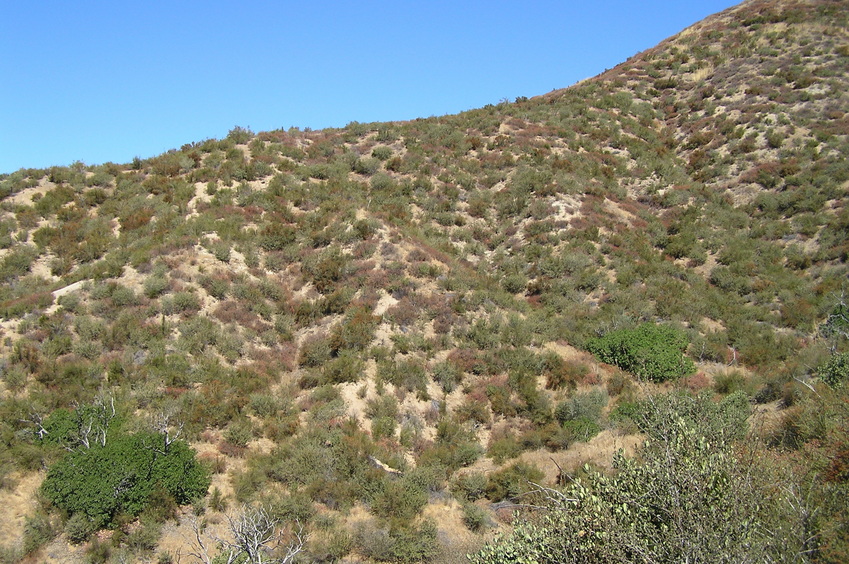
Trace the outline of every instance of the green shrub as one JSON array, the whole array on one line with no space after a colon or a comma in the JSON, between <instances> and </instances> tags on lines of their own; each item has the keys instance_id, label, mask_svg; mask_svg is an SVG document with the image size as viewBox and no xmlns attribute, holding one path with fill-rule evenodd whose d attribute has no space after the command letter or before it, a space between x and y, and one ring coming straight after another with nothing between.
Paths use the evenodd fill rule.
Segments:
<instances>
[{"instance_id":1,"label":"green shrub","mask_svg":"<svg viewBox=\"0 0 849 564\"><path fill-rule=\"evenodd\" d=\"M783 546L776 545L770 527L776 511L784 511L768 494L776 489L772 483L761 492L756 489L751 467L733 456L730 440L740 436L737 431L724 435L725 426L737 427L736 419L747 416L747 401L738 396L726 403L714 404L710 398L675 394L668 396L656 396L647 403L647 413L652 425L644 428L651 439L634 459L625 458L621 453L614 457L615 474L610 475L585 468L585 475L562 490L546 489L537 500L548 508L532 519L517 519L512 533L487 547L470 559L477 564L531 562L619 562L625 554L635 556L624 561L686 562L709 561L731 562L784 560L770 557L770 550L786 550Z\"/></svg>"},{"instance_id":2,"label":"green shrub","mask_svg":"<svg viewBox=\"0 0 849 564\"><path fill-rule=\"evenodd\" d=\"M178 346L187 352L196 355L205 352L207 348L216 344L220 338L220 331L218 325L211 320L205 317L195 317L182 323L179 328Z\"/></svg>"},{"instance_id":3,"label":"green shrub","mask_svg":"<svg viewBox=\"0 0 849 564\"><path fill-rule=\"evenodd\" d=\"M833 348L842 341L849 339L849 307L842 299L832 310L823 324L820 329L822 335L831 341Z\"/></svg>"},{"instance_id":4,"label":"green shrub","mask_svg":"<svg viewBox=\"0 0 849 564\"><path fill-rule=\"evenodd\" d=\"M831 358L817 369L817 374L822 381L832 388L836 388L844 384L849 378L849 353L833 354Z\"/></svg>"},{"instance_id":5,"label":"green shrub","mask_svg":"<svg viewBox=\"0 0 849 564\"><path fill-rule=\"evenodd\" d=\"M488 524L489 519L486 511L480 507L472 503L467 503L462 506L463 514L462 518L465 525L473 532L479 532Z\"/></svg>"},{"instance_id":6,"label":"green shrub","mask_svg":"<svg viewBox=\"0 0 849 564\"><path fill-rule=\"evenodd\" d=\"M19 246L18 248L7 254L0 261L0 282L6 283L17 277L21 277L29 273L32 264L39 253L33 247L27 246Z\"/></svg>"},{"instance_id":7,"label":"green shrub","mask_svg":"<svg viewBox=\"0 0 849 564\"><path fill-rule=\"evenodd\" d=\"M376 192L382 192L387 194L395 188L396 184L392 177L385 173L381 173L379 172L371 177L370 182L371 189Z\"/></svg>"},{"instance_id":8,"label":"green shrub","mask_svg":"<svg viewBox=\"0 0 849 564\"><path fill-rule=\"evenodd\" d=\"M427 503L428 499L427 492L408 478L405 477L399 480L391 480L387 482L382 492L376 496L371 507L373 513L382 518L395 520L402 523L410 522Z\"/></svg>"},{"instance_id":9,"label":"green shrub","mask_svg":"<svg viewBox=\"0 0 849 564\"><path fill-rule=\"evenodd\" d=\"M586 417L579 417L567 421L563 423L564 436L561 440L565 440L567 444L573 442L587 442L603 430L596 420Z\"/></svg>"},{"instance_id":10,"label":"green shrub","mask_svg":"<svg viewBox=\"0 0 849 564\"><path fill-rule=\"evenodd\" d=\"M201 306L200 301L196 293L187 291L182 291L174 294L171 303L173 307L166 311L165 302L163 302L163 310L167 313L192 313L198 311Z\"/></svg>"},{"instance_id":11,"label":"green shrub","mask_svg":"<svg viewBox=\"0 0 849 564\"><path fill-rule=\"evenodd\" d=\"M222 301L226 297L230 290L230 282L225 278L218 276L211 276L205 275L200 278L199 283L210 295Z\"/></svg>"},{"instance_id":12,"label":"green shrub","mask_svg":"<svg viewBox=\"0 0 849 564\"><path fill-rule=\"evenodd\" d=\"M493 501L500 501L506 499L515 500L521 495L536 488L532 483L539 483L544 476L543 472L531 463L518 462L490 474L488 480L486 488L487 498Z\"/></svg>"},{"instance_id":13,"label":"green shrub","mask_svg":"<svg viewBox=\"0 0 849 564\"><path fill-rule=\"evenodd\" d=\"M673 419L686 428L697 428L700 435L713 442L726 443L743 438L748 430L748 419L751 413L748 396L740 390L728 395L717 402L713 401L710 394L694 395L684 392L676 392L653 396L641 401L631 413L634 420L643 432L653 439L660 439L661 434L672 424L669 419Z\"/></svg>"},{"instance_id":14,"label":"green shrub","mask_svg":"<svg viewBox=\"0 0 849 564\"><path fill-rule=\"evenodd\" d=\"M381 161L385 161L389 159L393 155L393 151L391 147L383 146L375 146L372 151L372 156L377 159Z\"/></svg>"},{"instance_id":15,"label":"green shrub","mask_svg":"<svg viewBox=\"0 0 849 564\"><path fill-rule=\"evenodd\" d=\"M438 550L437 535L437 528L431 521L427 520L417 527L412 525L393 527L379 528L369 523L361 523L355 529L354 534L358 551L364 556L375 561L410 563L432 561Z\"/></svg>"},{"instance_id":16,"label":"green shrub","mask_svg":"<svg viewBox=\"0 0 849 564\"><path fill-rule=\"evenodd\" d=\"M30 554L51 540L58 534L49 516L42 511L38 511L33 515L26 517L24 524L23 544L22 548L24 554Z\"/></svg>"},{"instance_id":17,"label":"green shrub","mask_svg":"<svg viewBox=\"0 0 849 564\"><path fill-rule=\"evenodd\" d=\"M593 421L597 421L601 415L602 410L608 403L608 395L604 389L600 388L595 388L587 392L577 394L570 399L559 403L555 409L554 417L560 424L564 424L569 421L581 418L587 419Z\"/></svg>"},{"instance_id":18,"label":"green shrub","mask_svg":"<svg viewBox=\"0 0 849 564\"><path fill-rule=\"evenodd\" d=\"M503 436L498 438L493 438L487 448L487 455L493 459L495 463L500 465L505 461L516 457L523 451L522 446L516 438L512 436Z\"/></svg>"},{"instance_id":19,"label":"green shrub","mask_svg":"<svg viewBox=\"0 0 849 564\"><path fill-rule=\"evenodd\" d=\"M336 287L336 283L346 274L348 267L348 256L341 253L338 248L333 248L309 257L301 264L306 278L313 283L318 291L323 294L331 294Z\"/></svg>"},{"instance_id":20,"label":"green shrub","mask_svg":"<svg viewBox=\"0 0 849 564\"><path fill-rule=\"evenodd\" d=\"M427 388L428 380L426 372L422 362L413 359L396 362L390 361L378 363L378 381L389 382L399 388L409 391L415 391L421 398L427 398Z\"/></svg>"},{"instance_id":21,"label":"green shrub","mask_svg":"<svg viewBox=\"0 0 849 564\"><path fill-rule=\"evenodd\" d=\"M85 542L96 529L95 524L83 513L77 513L70 517L65 524L64 532L70 541L75 544Z\"/></svg>"},{"instance_id":22,"label":"green shrub","mask_svg":"<svg viewBox=\"0 0 849 564\"><path fill-rule=\"evenodd\" d=\"M331 351L328 339L320 335L315 335L306 339L302 345L299 355L298 364L303 367L319 367L329 360L331 356Z\"/></svg>"},{"instance_id":23,"label":"green shrub","mask_svg":"<svg viewBox=\"0 0 849 564\"><path fill-rule=\"evenodd\" d=\"M295 226L277 222L273 222L265 225L260 232L259 237L259 245L266 251L280 251L296 241L297 232Z\"/></svg>"},{"instance_id":24,"label":"green shrub","mask_svg":"<svg viewBox=\"0 0 849 564\"><path fill-rule=\"evenodd\" d=\"M380 166L380 159L376 158L361 157L354 162L352 168L353 172L366 176L371 176L379 170Z\"/></svg>"},{"instance_id":25,"label":"green shrub","mask_svg":"<svg viewBox=\"0 0 849 564\"><path fill-rule=\"evenodd\" d=\"M229 443L238 447L245 448L253 438L254 432L253 426L248 419L238 419L240 420L231 421L223 433L224 439Z\"/></svg>"},{"instance_id":26,"label":"green shrub","mask_svg":"<svg viewBox=\"0 0 849 564\"><path fill-rule=\"evenodd\" d=\"M140 526L135 528L128 534L125 542L128 548L135 553L149 552L154 550L157 546L161 535L161 525L148 519L140 519Z\"/></svg>"},{"instance_id":27,"label":"green shrub","mask_svg":"<svg viewBox=\"0 0 849 564\"><path fill-rule=\"evenodd\" d=\"M364 365L362 360L359 355L351 351L346 350L337 357L323 364L321 372L322 384L334 384L359 381L364 373Z\"/></svg>"},{"instance_id":28,"label":"green shrub","mask_svg":"<svg viewBox=\"0 0 849 564\"><path fill-rule=\"evenodd\" d=\"M52 503L70 515L81 514L90 521L95 529L114 524L117 516L122 513L137 515L143 511L157 488L162 488L180 504L188 504L195 498L205 496L210 480L202 466L196 461L194 452L183 441L175 441L166 446L163 435L151 433L111 436L105 446L96 444L88 448L79 448L69 453L50 468L41 487L41 493Z\"/></svg>"},{"instance_id":29,"label":"green shrub","mask_svg":"<svg viewBox=\"0 0 849 564\"><path fill-rule=\"evenodd\" d=\"M362 351L371 343L376 328L379 323L380 318L371 314L366 307L354 307L346 316L342 323L334 327L329 338L329 344L332 351L337 352L343 349Z\"/></svg>"},{"instance_id":30,"label":"green shrub","mask_svg":"<svg viewBox=\"0 0 849 564\"><path fill-rule=\"evenodd\" d=\"M671 327L649 323L645 323L633 329L622 329L611 332L602 337L588 341L587 349L603 361L633 373L641 379L657 382L663 382L696 372L694 363L683 355L689 343L685 334Z\"/></svg>"},{"instance_id":31,"label":"green shrub","mask_svg":"<svg viewBox=\"0 0 849 564\"><path fill-rule=\"evenodd\" d=\"M91 564L105 564L109 562L112 555L112 551L113 547L111 542L101 542L96 536L91 542L86 550L87 562Z\"/></svg>"},{"instance_id":32,"label":"green shrub","mask_svg":"<svg viewBox=\"0 0 849 564\"><path fill-rule=\"evenodd\" d=\"M432 369L433 379L438 383L445 393L451 393L462 380L462 374L458 368L453 364L448 362L441 362L434 365Z\"/></svg>"},{"instance_id":33,"label":"green shrub","mask_svg":"<svg viewBox=\"0 0 849 564\"><path fill-rule=\"evenodd\" d=\"M489 408L485 402L467 398L463 403L456 408L455 414L459 422L464 422L471 421L480 424L489 424L492 418Z\"/></svg>"},{"instance_id":34,"label":"green shrub","mask_svg":"<svg viewBox=\"0 0 849 564\"><path fill-rule=\"evenodd\" d=\"M134 291L130 288L120 285L115 285L112 290L110 296L112 303L115 307L122 308L137 305L138 299Z\"/></svg>"},{"instance_id":35,"label":"green shrub","mask_svg":"<svg viewBox=\"0 0 849 564\"><path fill-rule=\"evenodd\" d=\"M248 406L252 413L261 418L266 418L277 414L283 406L283 402L277 397L269 393L259 393L250 394Z\"/></svg>"},{"instance_id":36,"label":"green shrub","mask_svg":"<svg viewBox=\"0 0 849 564\"><path fill-rule=\"evenodd\" d=\"M381 416L379 417L375 417L372 421L371 430L373 439L377 441L382 438L386 438L393 437L398 424L395 419L390 417Z\"/></svg>"},{"instance_id":37,"label":"green shrub","mask_svg":"<svg viewBox=\"0 0 849 564\"><path fill-rule=\"evenodd\" d=\"M366 414L369 418L373 419L381 417L396 419L399 413L398 403L394 396L388 395L384 395L368 400L366 407Z\"/></svg>"},{"instance_id":38,"label":"green shrub","mask_svg":"<svg viewBox=\"0 0 849 564\"><path fill-rule=\"evenodd\" d=\"M731 371L724 371L714 376L714 389L717 393L726 395L738 391L743 390L746 386L746 376L740 371L733 370Z\"/></svg>"},{"instance_id":39,"label":"green shrub","mask_svg":"<svg viewBox=\"0 0 849 564\"><path fill-rule=\"evenodd\" d=\"M447 468L452 471L464 466L468 466L475 462L481 454L482 450L472 430L463 427L451 419L444 418L437 423L437 430L436 443L421 454L417 463L421 466L430 466L437 465Z\"/></svg>"},{"instance_id":40,"label":"green shrub","mask_svg":"<svg viewBox=\"0 0 849 564\"><path fill-rule=\"evenodd\" d=\"M485 495L488 480L486 475L480 472L471 472L457 476L451 486L451 490L458 499L464 501L473 502L481 498Z\"/></svg>"}]
</instances>

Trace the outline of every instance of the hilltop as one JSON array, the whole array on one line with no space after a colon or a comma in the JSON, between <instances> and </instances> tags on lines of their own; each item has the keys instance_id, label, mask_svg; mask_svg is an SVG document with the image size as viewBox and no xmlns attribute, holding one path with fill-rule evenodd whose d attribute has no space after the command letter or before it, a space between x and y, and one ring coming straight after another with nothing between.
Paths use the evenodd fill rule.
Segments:
<instances>
[{"instance_id":1,"label":"hilltop","mask_svg":"<svg viewBox=\"0 0 849 564\"><path fill-rule=\"evenodd\" d=\"M310 531L306 561L443 560L478 550L495 530L508 530L510 504L532 482L552 486L587 463L608 471L618 448L632 455L646 436L628 416L645 396L675 390L726 396L743 393L765 422L758 432L768 456L815 451L805 468L846 462L841 417L815 422L815 413L841 413L841 398L838 366L847 348L846 290L849 247L849 2L839 1L756 0L716 14L592 79L565 89L452 115L392 123L350 124L342 129L254 132L237 126L224 139L195 142L158 156L127 163L17 171L0 179L0 351L2 362L0 442L0 537L23 537L25 546L6 544L9 561L29 552L36 561L61 560L61 554L150 557L190 553L190 509L173 509L181 522L126 519L96 541L67 546L70 519L35 501L35 490L65 450L37 438L38 426L53 413L114 402L127 430L166 429L191 443L212 473L211 496L194 504L197 517L224 528L223 509L261 500ZM680 338L689 368L656 373L603 356L606 335L633 335L647 327L661 327L667 344ZM845 527L833 505L821 502L818 559L839 561ZM845 471L828 484L845 487Z\"/></svg>"}]
</instances>

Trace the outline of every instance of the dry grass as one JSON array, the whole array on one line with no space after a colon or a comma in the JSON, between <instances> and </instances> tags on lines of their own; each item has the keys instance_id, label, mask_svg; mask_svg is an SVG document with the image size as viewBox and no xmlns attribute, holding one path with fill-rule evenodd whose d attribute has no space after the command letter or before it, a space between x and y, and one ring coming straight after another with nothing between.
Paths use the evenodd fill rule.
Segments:
<instances>
[{"instance_id":1,"label":"dry grass","mask_svg":"<svg viewBox=\"0 0 849 564\"><path fill-rule=\"evenodd\" d=\"M0 489L0 539L4 539L0 544L13 540L22 538L26 517L34 512L37 507L35 494L44 478L44 473L39 472L35 473L15 473L8 477L9 481L15 484L14 489Z\"/></svg>"}]
</instances>

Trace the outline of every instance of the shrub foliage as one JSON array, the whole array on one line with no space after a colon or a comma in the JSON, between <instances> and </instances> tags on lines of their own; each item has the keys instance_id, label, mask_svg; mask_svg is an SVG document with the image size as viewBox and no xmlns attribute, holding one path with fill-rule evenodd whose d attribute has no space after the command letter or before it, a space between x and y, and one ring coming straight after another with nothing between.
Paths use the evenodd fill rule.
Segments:
<instances>
[{"instance_id":1,"label":"shrub foliage","mask_svg":"<svg viewBox=\"0 0 849 564\"><path fill-rule=\"evenodd\" d=\"M155 493L166 492L177 504L188 504L193 500L206 495L210 480L205 470L195 458L195 452L183 441L166 442L164 435L147 432L125 434L112 438L104 445L94 444L89 448L79 448L69 453L50 468L41 489L44 496L56 506L71 515L82 514L97 528L111 526L120 514L137 515L147 507Z\"/></svg>"},{"instance_id":2,"label":"shrub foliage","mask_svg":"<svg viewBox=\"0 0 849 564\"><path fill-rule=\"evenodd\" d=\"M766 523L775 509L757 488L745 468L734 457L729 439L737 434L748 412L748 404L735 396L717 406L709 398L673 395L643 404L640 418L650 438L636 458L628 458L619 453L614 458L615 474L611 476L584 468L587 476L562 490L545 488L538 491L546 510L516 520L516 529L508 536L486 547L471 559L476 563L535 562L744 562L769 561L773 548ZM707 422L707 433L701 428Z\"/></svg>"},{"instance_id":3,"label":"shrub foliage","mask_svg":"<svg viewBox=\"0 0 849 564\"><path fill-rule=\"evenodd\" d=\"M680 331L668 326L645 323L633 329L622 329L613 331L600 338L590 340L587 344L587 349L594 354L602 361L619 367L633 373L641 379L659 382L670 380L695 372L695 364L683 355L688 343L686 336Z\"/></svg>"}]
</instances>

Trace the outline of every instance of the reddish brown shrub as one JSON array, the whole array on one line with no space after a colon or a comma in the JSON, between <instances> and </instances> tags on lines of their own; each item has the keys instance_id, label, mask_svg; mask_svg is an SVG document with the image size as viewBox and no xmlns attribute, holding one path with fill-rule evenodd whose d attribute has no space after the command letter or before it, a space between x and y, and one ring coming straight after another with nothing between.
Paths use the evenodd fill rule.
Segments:
<instances>
[{"instance_id":1,"label":"reddish brown shrub","mask_svg":"<svg viewBox=\"0 0 849 564\"><path fill-rule=\"evenodd\" d=\"M217 450L222 454L227 457L236 458L242 458L247 450L246 447L235 445L225 441L223 441L217 446Z\"/></svg>"},{"instance_id":2,"label":"reddish brown shrub","mask_svg":"<svg viewBox=\"0 0 849 564\"><path fill-rule=\"evenodd\" d=\"M466 348L458 348L448 354L447 361L455 366L460 372L480 374L485 370L486 366L485 360L480 357L477 350Z\"/></svg>"},{"instance_id":3,"label":"reddish brown shrub","mask_svg":"<svg viewBox=\"0 0 849 564\"><path fill-rule=\"evenodd\" d=\"M401 326L409 326L415 323L421 312L420 308L415 303L412 295L406 295L397 304L387 309L385 317L395 324Z\"/></svg>"}]
</instances>

